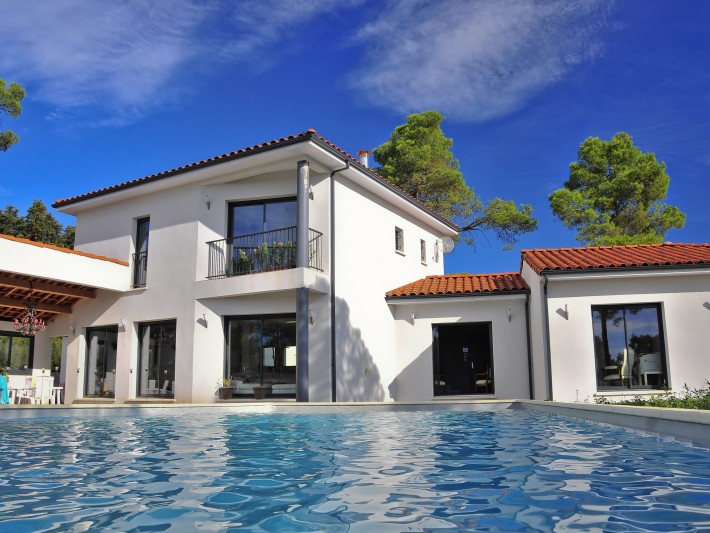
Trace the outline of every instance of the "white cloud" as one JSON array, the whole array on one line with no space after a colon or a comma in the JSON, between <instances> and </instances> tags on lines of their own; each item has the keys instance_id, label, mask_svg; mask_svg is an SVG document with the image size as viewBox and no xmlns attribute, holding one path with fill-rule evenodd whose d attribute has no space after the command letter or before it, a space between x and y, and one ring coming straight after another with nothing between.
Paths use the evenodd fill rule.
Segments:
<instances>
[{"instance_id":1,"label":"white cloud","mask_svg":"<svg viewBox=\"0 0 710 533\"><path fill-rule=\"evenodd\" d=\"M283 56L283 49L271 54L257 54L258 50L297 37L299 27L321 14L334 11L344 6L356 5L363 0L294 0L287 2L275 0L246 0L238 2L227 0L123 0L119 2L98 2L91 0L63 0L59 2L28 2L24 0L6 0L3 6L2 35L3 53L0 57L0 74L33 89L27 99L37 98L53 107L46 119L66 123L84 122L79 117L91 116L89 122L96 126L115 126L133 122L196 89L200 73L228 62L246 62L254 69L265 68L273 56L277 62Z\"/></svg>"},{"instance_id":2,"label":"white cloud","mask_svg":"<svg viewBox=\"0 0 710 533\"><path fill-rule=\"evenodd\" d=\"M8 2L3 7L3 54L0 58L0 67L5 74L10 73L19 80L30 80L26 84L36 84L36 97L61 109L97 104L104 108L114 110L116 116L140 115L143 109L170 98L172 92L166 89L175 70L193 55L189 36L196 28L205 12L190 2L175 0L162 0L158 3L139 0L116 2L89 2L77 0L64 0L60 2Z\"/></svg>"},{"instance_id":3,"label":"white cloud","mask_svg":"<svg viewBox=\"0 0 710 533\"><path fill-rule=\"evenodd\" d=\"M606 5L600 0L497 0L493 1L425 0L394 0L373 21L362 28L356 39L368 49L367 65L353 74L350 85L366 95L371 103L403 113L437 109L452 118L464 121L483 121L513 112L541 90L557 82L579 65L594 58L600 51L599 31L606 27Z\"/></svg>"},{"instance_id":4,"label":"white cloud","mask_svg":"<svg viewBox=\"0 0 710 533\"><path fill-rule=\"evenodd\" d=\"M39 2L7 0L3 2L1 75L31 89L26 100L39 99L52 106L46 119L64 123L115 126L130 123L180 100L188 93L198 89L200 75L218 66L236 69L239 63L253 69L269 68L297 50L318 57L320 45L311 40L320 28L337 22L343 43L328 42L329 47L352 41L367 53L363 66L351 75L351 86L371 103L401 114L435 108L455 120L480 121L518 110L532 95L565 77L575 67L595 57L600 48L597 32L606 25L603 0L391 0L387 3L363 0L159 0L124 0L117 2L70 0Z\"/></svg>"}]
</instances>

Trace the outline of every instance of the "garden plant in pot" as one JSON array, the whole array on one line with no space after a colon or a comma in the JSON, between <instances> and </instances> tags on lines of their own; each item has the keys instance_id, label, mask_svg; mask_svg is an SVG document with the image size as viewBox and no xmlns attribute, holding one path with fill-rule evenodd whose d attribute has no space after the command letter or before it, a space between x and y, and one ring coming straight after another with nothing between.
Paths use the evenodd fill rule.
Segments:
<instances>
[{"instance_id":1,"label":"garden plant in pot","mask_svg":"<svg viewBox=\"0 0 710 533\"><path fill-rule=\"evenodd\" d=\"M219 380L218 385L218 391L219 399L223 400L226 399L231 399L233 395L233 389L231 379L224 377Z\"/></svg>"}]
</instances>

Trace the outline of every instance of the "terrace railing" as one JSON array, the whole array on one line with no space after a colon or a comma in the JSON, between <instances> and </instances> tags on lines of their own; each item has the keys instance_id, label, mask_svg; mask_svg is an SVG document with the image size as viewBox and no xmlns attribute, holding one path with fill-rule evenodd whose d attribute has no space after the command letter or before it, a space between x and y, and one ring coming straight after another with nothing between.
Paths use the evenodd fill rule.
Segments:
<instances>
[{"instance_id":1,"label":"terrace railing","mask_svg":"<svg viewBox=\"0 0 710 533\"><path fill-rule=\"evenodd\" d=\"M147 250L142 252L133 253L133 280L132 287L135 288L145 287L147 278L147 260L148 254Z\"/></svg>"},{"instance_id":2,"label":"terrace railing","mask_svg":"<svg viewBox=\"0 0 710 533\"><path fill-rule=\"evenodd\" d=\"M207 242L209 251L208 266L208 279L236 276L269 271L296 268L296 226L266 232L256 233ZM318 270L322 270L322 233L309 228L309 267Z\"/></svg>"}]
</instances>

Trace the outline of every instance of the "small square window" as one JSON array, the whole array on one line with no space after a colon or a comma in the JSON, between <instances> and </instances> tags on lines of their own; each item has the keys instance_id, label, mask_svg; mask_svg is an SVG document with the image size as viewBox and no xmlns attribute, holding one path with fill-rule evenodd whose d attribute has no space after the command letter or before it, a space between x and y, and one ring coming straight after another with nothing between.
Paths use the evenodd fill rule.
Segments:
<instances>
[{"instance_id":1,"label":"small square window","mask_svg":"<svg viewBox=\"0 0 710 533\"><path fill-rule=\"evenodd\" d=\"M426 254L426 241L422 239L421 241L420 239L420 250L421 262L425 264L426 264L427 255Z\"/></svg>"},{"instance_id":2,"label":"small square window","mask_svg":"<svg viewBox=\"0 0 710 533\"><path fill-rule=\"evenodd\" d=\"M395 245L396 251L404 253L404 246L403 231L401 228L395 227Z\"/></svg>"}]
</instances>

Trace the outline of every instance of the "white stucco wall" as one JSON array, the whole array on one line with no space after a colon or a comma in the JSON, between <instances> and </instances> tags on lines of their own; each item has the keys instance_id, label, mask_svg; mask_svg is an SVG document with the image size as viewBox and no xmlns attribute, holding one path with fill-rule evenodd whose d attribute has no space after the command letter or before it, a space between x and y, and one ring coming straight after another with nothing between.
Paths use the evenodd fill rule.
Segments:
<instances>
[{"instance_id":1,"label":"white stucco wall","mask_svg":"<svg viewBox=\"0 0 710 533\"><path fill-rule=\"evenodd\" d=\"M692 388L704 387L710 376L710 271L697 269L674 269L664 271L609 274L567 275L550 276L548 287L548 303L553 399L561 401L592 401L595 395L615 395L617 392L597 393L591 307L595 305L636 304L643 303L660 304L663 324L669 385L674 392L680 393L686 384ZM640 390L632 390L629 394L638 394Z\"/></svg>"},{"instance_id":2,"label":"white stucco wall","mask_svg":"<svg viewBox=\"0 0 710 533\"><path fill-rule=\"evenodd\" d=\"M338 176L335 191L335 212L336 222L335 267L336 273L337 395L338 401L383 400L394 400L393 387L401 370L398 360L394 318L385 300L385 292L426 276L443 273L443 254L439 254L438 262L434 260L435 242L440 236L420 221L388 205L384 201L349 181ZM404 253L400 254L395 249L395 226L404 231ZM420 253L420 239L426 240L427 262L422 265Z\"/></svg>"},{"instance_id":3,"label":"white stucco wall","mask_svg":"<svg viewBox=\"0 0 710 533\"><path fill-rule=\"evenodd\" d=\"M529 384L525 305L526 295L497 295L492 296L462 296L449 298L421 299L389 306L395 320L396 336L396 358L399 369L394 385L397 401L428 401L434 398L433 375L432 324L491 323L495 397L499 399L529 399ZM415 316L413 325L411 318L413 312ZM512 311L508 321L508 309Z\"/></svg>"}]
</instances>

